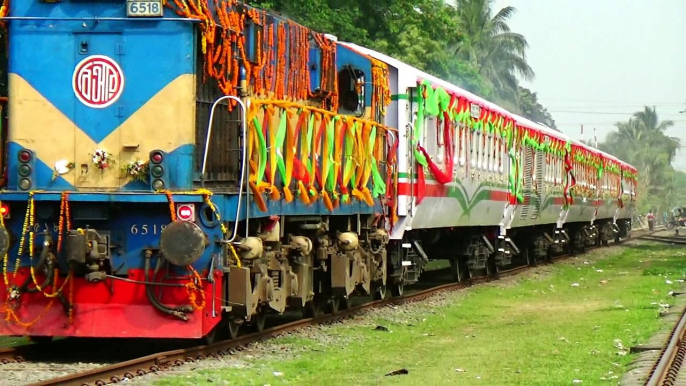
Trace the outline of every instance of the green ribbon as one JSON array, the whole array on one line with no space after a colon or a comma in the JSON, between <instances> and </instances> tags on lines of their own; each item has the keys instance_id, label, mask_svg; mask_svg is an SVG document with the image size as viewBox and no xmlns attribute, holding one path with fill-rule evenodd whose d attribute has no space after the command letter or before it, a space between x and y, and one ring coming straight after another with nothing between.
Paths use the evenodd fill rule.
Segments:
<instances>
[{"instance_id":1,"label":"green ribbon","mask_svg":"<svg viewBox=\"0 0 686 386\"><path fill-rule=\"evenodd\" d=\"M283 147L286 135L287 129L287 121L288 119L286 111L284 109L276 135L276 144L271 144L272 146L276 146L277 162L277 167L280 173L282 178L282 182L286 180L286 172L284 160L283 155Z\"/></svg>"},{"instance_id":2,"label":"green ribbon","mask_svg":"<svg viewBox=\"0 0 686 386\"><path fill-rule=\"evenodd\" d=\"M371 159L373 188L372 191L372 196L375 198L381 195L385 194L386 189L386 185L381 175L378 170L378 162L374 156L373 148L376 142L377 128L378 127L374 126L371 131L370 138L368 144L368 156Z\"/></svg>"},{"instance_id":3,"label":"green ribbon","mask_svg":"<svg viewBox=\"0 0 686 386\"><path fill-rule=\"evenodd\" d=\"M323 175L327 175L326 187L329 191L334 192L336 183L333 178L334 172L334 160L333 153L334 155L335 132L335 122L340 117L336 116L328 122L326 129L327 131L328 153L329 154L323 155L329 159L329 161L327 165L327 169L323 171Z\"/></svg>"},{"instance_id":4,"label":"green ribbon","mask_svg":"<svg viewBox=\"0 0 686 386\"><path fill-rule=\"evenodd\" d=\"M253 120L254 125L258 134L258 142L260 149L259 163L257 177L257 181L262 181L265 173L267 160L267 149L266 142L262 128L262 126L256 116Z\"/></svg>"},{"instance_id":5,"label":"green ribbon","mask_svg":"<svg viewBox=\"0 0 686 386\"><path fill-rule=\"evenodd\" d=\"M313 149L313 139L315 119L315 114L311 114L308 124L307 130L307 134L306 143L308 148L311 149L310 156L306 161L308 164L304 165L307 169L310 180L315 178L314 169L314 164L312 161L312 157L314 152Z\"/></svg>"}]
</instances>

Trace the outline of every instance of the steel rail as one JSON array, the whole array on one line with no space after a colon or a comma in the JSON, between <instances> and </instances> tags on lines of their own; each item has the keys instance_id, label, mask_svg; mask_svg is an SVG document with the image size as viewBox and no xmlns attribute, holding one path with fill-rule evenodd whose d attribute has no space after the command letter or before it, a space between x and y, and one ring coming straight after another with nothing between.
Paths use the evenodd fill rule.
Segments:
<instances>
[{"instance_id":1,"label":"steel rail","mask_svg":"<svg viewBox=\"0 0 686 386\"><path fill-rule=\"evenodd\" d=\"M669 339L661 352L659 359L653 366L645 383L646 386L667 385L674 385L686 353L686 344L684 337L686 330L686 308L682 313L680 319L671 332Z\"/></svg>"},{"instance_id":2,"label":"steel rail","mask_svg":"<svg viewBox=\"0 0 686 386\"><path fill-rule=\"evenodd\" d=\"M638 237L639 239L649 241L678 244L681 245L686 244L686 238L681 237L669 236L664 236L644 235L646 236L642 236Z\"/></svg>"},{"instance_id":3,"label":"steel rail","mask_svg":"<svg viewBox=\"0 0 686 386\"><path fill-rule=\"evenodd\" d=\"M328 323L355 315L375 308L419 301L442 292L447 292L459 290L480 283L490 282L528 270L531 266L523 266L501 271L493 277L479 277L466 282L445 284L396 298L374 301L343 311L314 318L303 319L273 327L260 332L247 335L230 340L184 349L172 350L93 369L79 373L34 383L35 386L61 385L103 385L120 382L148 374L163 371L169 368L209 357L215 358L219 356L232 355L238 351L242 351L249 344L282 335L308 326Z\"/></svg>"},{"instance_id":4,"label":"steel rail","mask_svg":"<svg viewBox=\"0 0 686 386\"><path fill-rule=\"evenodd\" d=\"M121 382L152 373L163 371L169 368L209 357L216 357L234 354L245 349L248 344L276 337L309 326L323 324L342 319L379 307L420 301L439 293L460 290L475 284L491 282L535 268L536 265L523 265L511 269L499 271L495 275L475 278L459 283L448 283L399 297L369 302L343 311L314 318L302 319L270 328L263 331L208 345L202 345L185 349L172 350L149 355L135 359L95 368L87 371L47 380L32 384L37 386L58 385L102 385ZM8 349L0 350L0 359L3 353L14 356L20 360L24 360L22 351L36 345L26 345ZM580 255L567 254L554 257L548 262L559 261ZM614 244L615 246L638 237L631 237ZM600 247L589 247L587 252Z\"/></svg>"}]
</instances>

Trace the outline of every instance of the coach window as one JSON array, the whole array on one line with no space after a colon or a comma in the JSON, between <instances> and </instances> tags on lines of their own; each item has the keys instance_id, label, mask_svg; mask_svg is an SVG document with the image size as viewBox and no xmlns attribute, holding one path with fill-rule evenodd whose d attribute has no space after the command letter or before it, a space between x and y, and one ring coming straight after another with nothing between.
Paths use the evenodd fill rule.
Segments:
<instances>
[{"instance_id":1,"label":"coach window","mask_svg":"<svg viewBox=\"0 0 686 386\"><path fill-rule=\"evenodd\" d=\"M476 156L477 156L476 152L477 146L476 148L477 138L477 132L471 129L469 129L468 131L467 129L468 135L469 150L470 160L470 167L475 169L476 165Z\"/></svg>"},{"instance_id":2,"label":"coach window","mask_svg":"<svg viewBox=\"0 0 686 386\"><path fill-rule=\"evenodd\" d=\"M432 116L430 116L425 118L425 125L424 136L422 139L422 144L430 156L433 158L435 157L436 162L440 163L438 155L440 145L438 141L437 118Z\"/></svg>"},{"instance_id":3,"label":"coach window","mask_svg":"<svg viewBox=\"0 0 686 386\"><path fill-rule=\"evenodd\" d=\"M352 115L360 117L364 115L365 105L365 76L364 72L349 65L343 67L338 74L339 106L339 114Z\"/></svg>"},{"instance_id":4,"label":"coach window","mask_svg":"<svg viewBox=\"0 0 686 386\"><path fill-rule=\"evenodd\" d=\"M494 147L494 139L495 137L493 133L489 133L488 136L487 157L487 169L491 172L493 172L494 168L494 159L495 161L494 152L495 148Z\"/></svg>"},{"instance_id":5,"label":"coach window","mask_svg":"<svg viewBox=\"0 0 686 386\"><path fill-rule=\"evenodd\" d=\"M460 167L464 166L465 160L465 152L464 129L464 125L458 122L455 126L456 133L455 138L456 138L455 143L455 153L454 151L456 164L460 166Z\"/></svg>"},{"instance_id":6,"label":"coach window","mask_svg":"<svg viewBox=\"0 0 686 386\"><path fill-rule=\"evenodd\" d=\"M510 162L509 164L510 157L509 150L510 152L509 146L507 141L507 137L503 136L502 141L502 157L501 162L503 166L503 172L508 175L510 174Z\"/></svg>"}]
</instances>

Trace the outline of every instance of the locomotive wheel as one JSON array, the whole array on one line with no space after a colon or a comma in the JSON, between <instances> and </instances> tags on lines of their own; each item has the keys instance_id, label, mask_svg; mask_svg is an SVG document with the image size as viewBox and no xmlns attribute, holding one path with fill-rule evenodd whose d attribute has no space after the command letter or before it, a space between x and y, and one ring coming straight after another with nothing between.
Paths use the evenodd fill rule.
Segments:
<instances>
[{"instance_id":1,"label":"locomotive wheel","mask_svg":"<svg viewBox=\"0 0 686 386\"><path fill-rule=\"evenodd\" d=\"M213 329L206 335L202 338L202 343L206 345L210 345L218 341L218 335L221 335L218 333L219 327L218 329L219 325Z\"/></svg>"},{"instance_id":2,"label":"locomotive wheel","mask_svg":"<svg viewBox=\"0 0 686 386\"><path fill-rule=\"evenodd\" d=\"M237 323L231 320L227 322L227 330L230 339L234 339L238 336L240 327L240 324Z\"/></svg>"},{"instance_id":3,"label":"locomotive wheel","mask_svg":"<svg viewBox=\"0 0 686 386\"><path fill-rule=\"evenodd\" d=\"M349 309L350 303L350 299L342 296L336 296L331 299L330 302L331 313L337 313L337 312Z\"/></svg>"},{"instance_id":4,"label":"locomotive wheel","mask_svg":"<svg viewBox=\"0 0 686 386\"><path fill-rule=\"evenodd\" d=\"M400 283L394 283L391 288L392 294L395 297L399 297L403 295L404 289L404 283L402 282L398 282Z\"/></svg>"},{"instance_id":5,"label":"locomotive wheel","mask_svg":"<svg viewBox=\"0 0 686 386\"><path fill-rule=\"evenodd\" d=\"M386 295L386 287L385 285L377 284L373 284L372 287L372 296L373 300L381 300L385 299Z\"/></svg>"},{"instance_id":6,"label":"locomotive wheel","mask_svg":"<svg viewBox=\"0 0 686 386\"><path fill-rule=\"evenodd\" d=\"M321 296L322 295L315 295L313 299L307 302L303 308L303 313L304 317L309 318L321 317L324 313L324 308L326 304Z\"/></svg>"},{"instance_id":7,"label":"locomotive wheel","mask_svg":"<svg viewBox=\"0 0 686 386\"><path fill-rule=\"evenodd\" d=\"M481 276L479 270L468 269L469 277L472 278L478 277Z\"/></svg>"},{"instance_id":8,"label":"locomotive wheel","mask_svg":"<svg viewBox=\"0 0 686 386\"><path fill-rule=\"evenodd\" d=\"M264 330L266 322L266 314L256 314L258 315L254 315L251 324L257 332L261 332Z\"/></svg>"}]
</instances>

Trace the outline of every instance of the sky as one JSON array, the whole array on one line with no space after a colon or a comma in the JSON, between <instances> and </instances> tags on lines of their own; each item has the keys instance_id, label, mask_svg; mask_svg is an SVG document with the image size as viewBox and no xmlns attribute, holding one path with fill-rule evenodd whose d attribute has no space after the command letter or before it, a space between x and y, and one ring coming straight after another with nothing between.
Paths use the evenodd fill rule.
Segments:
<instances>
[{"instance_id":1,"label":"sky","mask_svg":"<svg viewBox=\"0 0 686 386\"><path fill-rule=\"evenodd\" d=\"M644 105L655 106L660 120L673 120L675 124L666 134L682 138L682 147L673 164L675 168L686 171L686 113L680 114L686 107L686 0L494 0L494 12L505 6L513 6L518 10L508 23L512 31L525 35L529 44L527 59L537 76L530 82L523 81L522 85L536 92L540 103L549 110L559 129L577 139L581 139L581 124L584 128L584 139L592 138L595 127L599 143L615 128L614 124L619 121L627 121L635 111L642 110Z\"/></svg>"}]
</instances>

